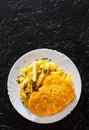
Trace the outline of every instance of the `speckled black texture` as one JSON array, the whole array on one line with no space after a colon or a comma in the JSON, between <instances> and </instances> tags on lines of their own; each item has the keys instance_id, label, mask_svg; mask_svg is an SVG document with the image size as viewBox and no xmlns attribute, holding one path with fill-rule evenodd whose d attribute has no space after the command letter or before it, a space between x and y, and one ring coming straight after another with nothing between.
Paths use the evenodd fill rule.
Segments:
<instances>
[{"instance_id":1,"label":"speckled black texture","mask_svg":"<svg viewBox=\"0 0 89 130\"><path fill-rule=\"evenodd\" d=\"M85 130L89 130L89 0L0 0L0 130L44 130L42 129L49 130ZM44 125L40 124L33 123L25 119L18 114L12 106L9 99L7 92L7 78L10 70L15 61L23 54L37 48L48 48L55 49L65 54L70 57L77 67L80 73L82 81L82 94L79 103L69 116L58 122L51 124Z\"/></svg>"}]
</instances>

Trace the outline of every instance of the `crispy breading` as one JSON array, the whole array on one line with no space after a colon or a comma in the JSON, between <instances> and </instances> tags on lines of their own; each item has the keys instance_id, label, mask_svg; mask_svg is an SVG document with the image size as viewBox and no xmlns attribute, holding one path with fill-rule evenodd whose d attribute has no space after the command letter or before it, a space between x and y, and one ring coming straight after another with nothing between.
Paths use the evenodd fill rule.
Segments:
<instances>
[{"instance_id":1,"label":"crispy breading","mask_svg":"<svg viewBox=\"0 0 89 130\"><path fill-rule=\"evenodd\" d=\"M62 81L62 79L60 79L58 75L51 75L45 78L41 88L40 87L39 91L35 92L32 93L30 98L28 102L28 107L32 113L37 114L35 115L43 116L52 115L60 111L65 108L66 105L72 101L73 101L73 100L75 96L74 89L72 85L65 80L66 81Z\"/></svg>"}]
</instances>

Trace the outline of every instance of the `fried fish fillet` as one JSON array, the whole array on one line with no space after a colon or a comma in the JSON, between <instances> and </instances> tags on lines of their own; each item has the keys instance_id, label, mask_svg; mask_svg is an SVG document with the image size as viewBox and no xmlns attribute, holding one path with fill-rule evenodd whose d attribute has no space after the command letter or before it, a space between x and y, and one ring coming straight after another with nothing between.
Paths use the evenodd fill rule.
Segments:
<instances>
[{"instance_id":1,"label":"fried fish fillet","mask_svg":"<svg viewBox=\"0 0 89 130\"><path fill-rule=\"evenodd\" d=\"M60 111L65 108L65 107L68 103L72 102L75 97L74 88L71 83L65 82L67 81L63 82L62 83L62 79L59 79L57 75L50 76L46 78L45 77L42 87L38 90L40 91L34 92L32 93L30 98L28 102L28 107L32 113L33 113L39 116L43 116L52 115Z\"/></svg>"}]
</instances>

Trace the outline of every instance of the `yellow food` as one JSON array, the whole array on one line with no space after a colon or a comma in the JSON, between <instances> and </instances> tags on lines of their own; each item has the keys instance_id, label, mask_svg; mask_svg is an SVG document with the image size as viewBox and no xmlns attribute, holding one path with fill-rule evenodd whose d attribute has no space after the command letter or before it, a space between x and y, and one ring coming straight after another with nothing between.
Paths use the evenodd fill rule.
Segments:
<instances>
[{"instance_id":1,"label":"yellow food","mask_svg":"<svg viewBox=\"0 0 89 130\"><path fill-rule=\"evenodd\" d=\"M57 66L51 61L47 60L49 59L44 58L44 59L36 61L35 60L32 64L25 68L21 71L21 75L19 78L20 87L19 92L20 97L22 100L24 104L32 113L37 115L39 116L43 116L52 115L60 111L65 108L65 107L68 103L72 102L75 97L75 93L74 88L72 84L72 78L70 74L69 73L65 73Z\"/></svg>"}]
</instances>

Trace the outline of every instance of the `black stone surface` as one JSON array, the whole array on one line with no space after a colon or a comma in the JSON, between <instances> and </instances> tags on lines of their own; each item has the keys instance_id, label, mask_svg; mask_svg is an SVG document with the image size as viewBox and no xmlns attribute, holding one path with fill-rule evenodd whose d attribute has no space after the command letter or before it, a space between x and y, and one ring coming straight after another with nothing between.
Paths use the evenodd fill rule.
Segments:
<instances>
[{"instance_id":1,"label":"black stone surface","mask_svg":"<svg viewBox=\"0 0 89 130\"><path fill-rule=\"evenodd\" d=\"M48 130L89 130L89 0L0 0L0 130L39 130L43 129ZM80 100L78 104L71 114L62 120L52 124L45 124L47 125L37 124L29 121L20 116L12 106L9 100L7 92L7 78L10 70L15 61L21 56L25 53L32 50L38 48L48 48L55 49L65 54L70 57L77 67L80 73L82 81L82 92Z\"/></svg>"}]
</instances>

